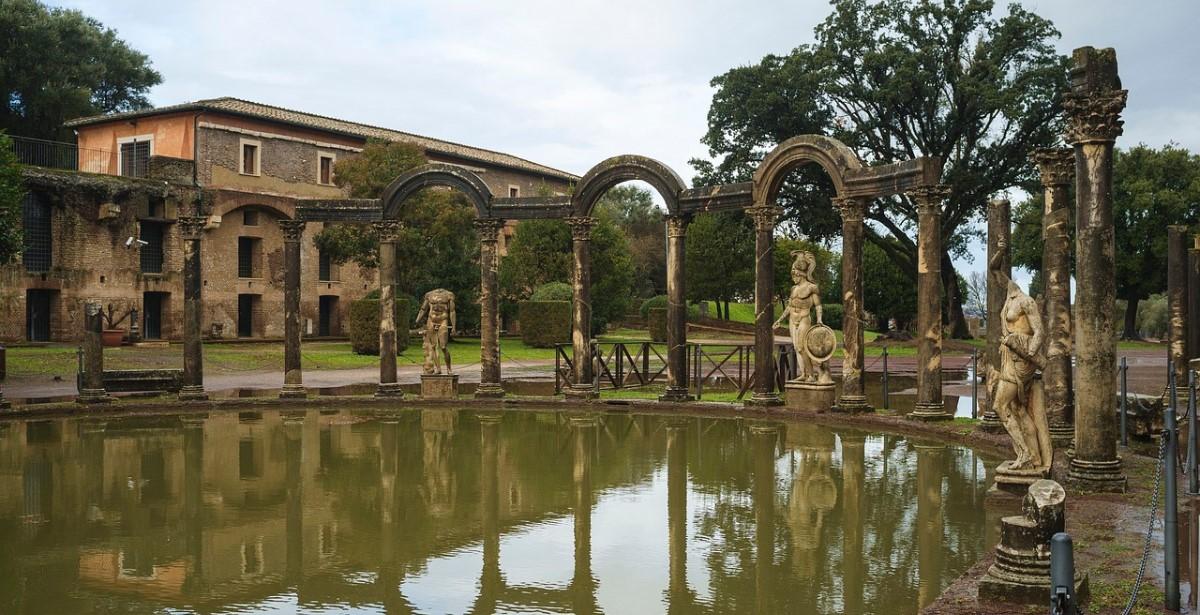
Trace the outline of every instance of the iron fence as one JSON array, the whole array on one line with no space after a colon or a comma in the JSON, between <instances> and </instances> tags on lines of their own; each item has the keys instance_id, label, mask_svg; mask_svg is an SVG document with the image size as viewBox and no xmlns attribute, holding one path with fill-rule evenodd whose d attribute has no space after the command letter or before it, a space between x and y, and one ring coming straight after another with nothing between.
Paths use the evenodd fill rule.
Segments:
<instances>
[{"instance_id":1,"label":"iron fence","mask_svg":"<svg viewBox=\"0 0 1200 615\"><path fill-rule=\"evenodd\" d=\"M10 136L12 152L20 164L43 167L99 173L107 173L114 156L113 152L105 150L78 147L77 144L16 136Z\"/></svg>"}]
</instances>

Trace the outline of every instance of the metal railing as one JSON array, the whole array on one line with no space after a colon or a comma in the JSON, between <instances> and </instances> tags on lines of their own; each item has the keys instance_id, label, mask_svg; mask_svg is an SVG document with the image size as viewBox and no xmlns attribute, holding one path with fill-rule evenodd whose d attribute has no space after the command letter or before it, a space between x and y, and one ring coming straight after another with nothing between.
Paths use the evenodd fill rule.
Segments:
<instances>
[{"instance_id":1,"label":"metal railing","mask_svg":"<svg viewBox=\"0 0 1200 615\"><path fill-rule=\"evenodd\" d=\"M12 153L20 164L70 170L75 170L96 173L108 173L115 155L112 151L79 147L73 143L62 142L10 135Z\"/></svg>"}]
</instances>

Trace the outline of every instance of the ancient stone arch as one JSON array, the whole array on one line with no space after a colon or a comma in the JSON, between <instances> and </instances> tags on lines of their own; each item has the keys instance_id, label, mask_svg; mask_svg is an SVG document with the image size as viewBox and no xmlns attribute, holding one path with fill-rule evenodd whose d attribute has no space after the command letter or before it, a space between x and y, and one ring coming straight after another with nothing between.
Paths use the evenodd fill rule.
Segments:
<instances>
[{"instance_id":1,"label":"ancient stone arch","mask_svg":"<svg viewBox=\"0 0 1200 615\"><path fill-rule=\"evenodd\" d=\"M413 169L397 177L384 191L381 197L382 217L386 220L397 220L409 197L427 187L438 186L453 188L467 197L475 209L477 218L489 218L493 196L487 186L476 174L461 166L438 163L430 163Z\"/></svg>"},{"instance_id":2,"label":"ancient stone arch","mask_svg":"<svg viewBox=\"0 0 1200 615\"><path fill-rule=\"evenodd\" d=\"M760 163L753 176L753 189L752 198L755 204L763 204L776 195L788 174L798 166L811 163L819 164L833 182L838 195L845 195L847 183L863 166L853 151L838 140L820 135L801 135L787 140L775 147Z\"/></svg>"},{"instance_id":3,"label":"ancient stone arch","mask_svg":"<svg viewBox=\"0 0 1200 615\"><path fill-rule=\"evenodd\" d=\"M592 167L580 180L571 197L571 210L573 216L590 216L597 201L611 188L626 181L641 180L652 185L664 200L669 215L679 214L679 198L685 187L684 183L677 173L659 161L641 155L619 155L607 159Z\"/></svg>"},{"instance_id":4,"label":"ancient stone arch","mask_svg":"<svg viewBox=\"0 0 1200 615\"><path fill-rule=\"evenodd\" d=\"M294 212L289 210L278 204L265 200L256 200L244 202L229 201L222 203L214 208L212 213L223 218L237 211L242 210L251 209L265 212L281 220L290 220L295 218Z\"/></svg>"}]
</instances>

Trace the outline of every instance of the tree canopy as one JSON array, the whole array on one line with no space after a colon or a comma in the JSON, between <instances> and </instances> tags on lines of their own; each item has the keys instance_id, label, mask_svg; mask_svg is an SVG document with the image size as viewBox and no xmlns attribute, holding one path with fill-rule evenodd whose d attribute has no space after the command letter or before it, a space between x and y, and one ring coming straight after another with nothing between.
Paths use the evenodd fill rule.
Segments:
<instances>
[{"instance_id":1,"label":"tree canopy","mask_svg":"<svg viewBox=\"0 0 1200 615\"><path fill-rule=\"evenodd\" d=\"M12 262L23 251L22 216L22 201L24 190L21 175L7 135L0 129L0 266Z\"/></svg>"},{"instance_id":2,"label":"tree canopy","mask_svg":"<svg viewBox=\"0 0 1200 615\"><path fill-rule=\"evenodd\" d=\"M690 301L712 300L716 303L718 316L729 319L728 303L753 296L754 282L754 229L749 217L740 212L718 212L698 215L689 225L686 240L686 264L685 273L687 297Z\"/></svg>"},{"instance_id":3,"label":"tree canopy","mask_svg":"<svg viewBox=\"0 0 1200 615\"><path fill-rule=\"evenodd\" d=\"M6 104L0 106L0 129L7 129L10 134L49 139L68 139L72 133L61 125L67 120L83 116L140 109L149 107L148 90L162 81L161 75L152 68L148 56L132 48L117 36L117 32L76 10L49 8L37 0L0 0L0 76L0 97Z\"/></svg>"},{"instance_id":4,"label":"tree canopy","mask_svg":"<svg viewBox=\"0 0 1200 615\"><path fill-rule=\"evenodd\" d=\"M619 227L628 240L633 271L633 291L635 296L644 298L666 293L666 250L663 211L654 204L652 193L635 185L619 185L607 191L598 201L595 208L595 216L608 218Z\"/></svg>"},{"instance_id":5,"label":"tree canopy","mask_svg":"<svg viewBox=\"0 0 1200 615\"><path fill-rule=\"evenodd\" d=\"M764 154L783 140L802 133L826 134L845 142L868 166L927 156L941 160L944 180L951 190L942 213L943 273L949 319L954 336L967 336L952 256L965 254L972 221L978 220L990 195L1018 185L1032 188L1034 169L1027 156L1034 148L1054 146L1061 131L1060 93L1067 88L1068 59L1054 51L1053 41L1060 34L1048 21L1014 4L994 14L991 0L834 0L832 13L816 29L816 44L799 46L786 56L769 55L757 64L735 68L711 80L716 90L709 113L709 129L703 139L716 163L694 160L698 185L747 180ZM777 198L786 211L785 221L813 240L838 235L838 216L828 200L834 195L828 179L812 164L794 173ZM872 202L868 212L867 239L889 255L913 285L916 278L915 205L905 196Z\"/></svg>"}]
</instances>

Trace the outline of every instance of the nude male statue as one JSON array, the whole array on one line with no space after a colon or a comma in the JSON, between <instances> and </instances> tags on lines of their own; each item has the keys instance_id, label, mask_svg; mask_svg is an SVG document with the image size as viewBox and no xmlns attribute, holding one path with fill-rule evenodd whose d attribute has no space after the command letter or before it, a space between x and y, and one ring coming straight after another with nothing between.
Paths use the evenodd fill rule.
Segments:
<instances>
[{"instance_id":1,"label":"nude male statue","mask_svg":"<svg viewBox=\"0 0 1200 615\"><path fill-rule=\"evenodd\" d=\"M423 345L424 353L423 374L442 374L441 361L444 357L446 374L452 373L450 353L448 347L449 337L454 331L456 325L455 296L451 291L439 288L428 292L424 295L416 320L417 325L425 324Z\"/></svg>"}]
</instances>

